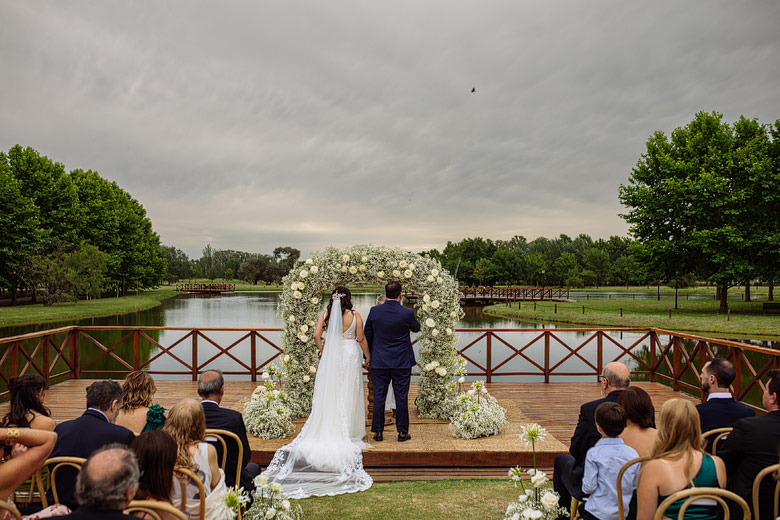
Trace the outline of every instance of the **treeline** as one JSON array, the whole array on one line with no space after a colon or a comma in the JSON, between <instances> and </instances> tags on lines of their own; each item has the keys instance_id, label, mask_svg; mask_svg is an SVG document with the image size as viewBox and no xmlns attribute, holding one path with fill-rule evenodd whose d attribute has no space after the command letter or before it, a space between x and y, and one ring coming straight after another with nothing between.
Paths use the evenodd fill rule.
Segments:
<instances>
[{"instance_id":1,"label":"treeline","mask_svg":"<svg viewBox=\"0 0 780 520\"><path fill-rule=\"evenodd\" d=\"M15 304L20 293L30 293L33 300L49 304L57 301L96 297L105 292L124 294L129 290L150 287L160 283L166 271L166 263L159 240L142 205L115 183L102 178L96 171L78 169L66 172L65 167L32 149L16 145L6 153L0 152L0 285Z\"/></svg>"},{"instance_id":2,"label":"treeline","mask_svg":"<svg viewBox=\"0 0 780 520\"><path fill-rule=\"evenodd\" d=\"M640 284L656 282L648 277L648 272L636 258L637 243L623 237L613 236L606 240L602 239L594 240L586 234L581 234L575 238L562 234L556 238L539 237L529 242L522 236L516 236L509 240L495 240L480 238L467 238L457 242L448 242L443 251L431 250L425 253L438 259L446 269L457 277L462 285L493 285L497 284L571 287Z\"/></svg>"},{"instance_id":3,"label":"treeline","mask_svg":"<svg viewBox=\"0 0 780 520\"><path fill-rule=\"evenodd\" d=\"M290 271L300 256L300 250L290 247L277 247L270 255L231 250L216 250L209 244L203 249L202 256L198 259L191 259L181 250L173 246L163 246L163 250L167 259L167 269L164 280L171 283L181 280L196 278L221 279L239 279L246 282L256 284L261 281L267 283L277 283Z\"/></svg>"}]
</instances>

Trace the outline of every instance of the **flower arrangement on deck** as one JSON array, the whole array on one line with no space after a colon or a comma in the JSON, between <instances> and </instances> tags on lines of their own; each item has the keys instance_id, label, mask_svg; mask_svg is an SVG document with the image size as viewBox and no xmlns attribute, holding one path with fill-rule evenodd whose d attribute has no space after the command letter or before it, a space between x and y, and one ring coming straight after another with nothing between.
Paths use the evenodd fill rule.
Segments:
<instances>
[{"instance_id":1,"label":"flower arrangement on deck","mask_svg":"<svg viewBox=\"0 0 780 520\"><path fill-rule=\"evenodd\" d=\"M262 374L263 384L255 388L250 398L245 404L243 414L244 422L248 432L264 439L287 437L293 432L292 415L289 405L289 398L282 389L282 380L285 374L284 369L270 363Z\"/></svg>"},{"instance_id":2,"label":"flower arrangement on deck","mask_svg":"<svg viewBox=\"0 0 780 520\"><path fill-rule=\"evenodd\" d=\"M460 393L456 400L456 407L451 420L450 431L455 438L471 439L498 434L506 424L505 409L499 405L494 397L490 395L483 381L476 381L468 391ZM458 389L461 390L465 380L465 373L458 378Z\"/></svg>"},{"instance_id":3,"label":"flower arrangement on deck","mask_svg":"<svg viewBox=\"0 0 780 520\"><path fill-rule=\"evenodd\" d=\"M436 259L394 248L366 245L358 245L346 249L330 248L298 263L283 280L280 311L284 324L283 340L289 361L285 389L293 417L302 417L309 414L319 357L312 335L317 320L327 300L322 296L330 293L337 286L356 286L379 283L383 285L390 280L400 280L406 294L413 293L420 297L416 304L417 316L421 324L419 340L419 361L422 367L437 362L435 369L422 371L419 378L419 392L416 404L422 417L449 419L455 408L456 391L451 383L456 367L456 353L457 337L454 333L455 324L462 315L456 279L444 270Z\"/></svg>"},{"instance_id":4,"label":"flower arrangement on deck","mask_svg":"<svg viewBox=\"0 0 780 520\"><path fill-rule=\"evenodd\" d=\"M262 475L258 475L254 480L255 487L252 506L241 516L245 520L298 520L303 518L304 514L300 505L291 503L289 499L282 491L281 486L277 483L269 483L268 478Z\"/></svg>"},{"instance_id":5,"label":"flower arrangement on deck","mask_svg":"<svg viewBox=\"0 0 780 520\"><path fill-rule=\"evenodd\" d=\"M527 446L531 446L533 454L533 467L526 472L531 484L526 487L523 478L523 469L517 466L508 470L508 476L515 486L520 485L522 491L515 502L509 504L505 513L504 520L551 520L561 517L569 517L569 511L564 508L559 507L559 495L548 487L549 480L545 472L539 471L537 467L535 453L535 444L544 440L547 433L545 429L537 424L529 424L521 426L522 432L519 436Z\"/></svg>"}]
</instances>

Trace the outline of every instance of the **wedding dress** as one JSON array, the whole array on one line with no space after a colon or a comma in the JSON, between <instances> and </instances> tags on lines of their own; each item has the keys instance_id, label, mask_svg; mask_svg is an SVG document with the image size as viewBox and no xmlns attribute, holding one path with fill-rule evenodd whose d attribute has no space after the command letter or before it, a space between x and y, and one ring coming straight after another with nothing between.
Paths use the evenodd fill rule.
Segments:
<instances>
[{"instance_id":1,"label":"wedding dress","mask_svg":"<svg viewBox=\"0 0 780 520\"><path fill-rule=\"evenodd\" d=\"M360 491L370 488L374 480L364 471L361 450L372 447L362 441L365 434L365 408L363 388L362 351L356 339L356 318L344 333L339 293L334 296L322 357L317 372L313 396L311 413L297 437L289 444L277 450L272 461L263 473L270 481L279 483L286 494L296 499L312 496L329 496Z\"/></svg>"}]
</instances>

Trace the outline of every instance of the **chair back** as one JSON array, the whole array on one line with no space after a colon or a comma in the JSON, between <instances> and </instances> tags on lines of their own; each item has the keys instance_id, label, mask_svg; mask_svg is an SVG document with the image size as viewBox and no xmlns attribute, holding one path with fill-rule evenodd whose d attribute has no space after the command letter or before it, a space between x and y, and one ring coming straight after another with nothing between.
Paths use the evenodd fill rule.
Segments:
<instances>
[{"instance_id":1,"label":"chair back","mask_svg":"<svg viewBox=\"0 0 780 520\"><path fill-rule=\"evenodd\" d=\"M706 450L709 454L713 455L717 454L716 448L718 443L721 439L729 434L734 429L731 427L725 427L723 428L716 428L703 433L702 436L702 446L706 448L707 447L707 443L712 437L712 442L708 450Z\"/></svg>"},{"instance_id":2,"label":"chair back","mask_svg":"<svg viewBox=\"0 0 780 520\"><path fill-rule=\"evenodd\" d=\"M55 478L57 471L63 467L69 466L75 468L77 472L80 471L83 464L86 460L85 458L63 456L50 458L45 461L44 466L51 466L48 481L48 486L43 486L43 480L40 474L40 468L33 477L38 485L41 498L44 508L48 507L46 496L46 490L50 487L52 491L52 496L55 503L59 503L59 499L57 491Z\"/></svg>"},{"instance_id":3,"label":"chair back","mask_svg":"<svg viewBox=\"0 0 780 520\"><path fill-rule=\"evenodd\" d=\"M228 445L225 439L229 438L234 441L238 449L237 458L237 464L235 470L236 477L235 486L240 486L241 479L240 478L242 469L243 451L243 445L240 438L234 433L226 430L218 429L206 429L205 434L208 442L208 437L212 437L216 438L222 448L222 455L220 464L222 469L227 473L226 465L227 457L227 449Z\"/></svg>"},{"instance_id":4,"label":"chair back","mask_svg":"<svg viewBox=\"0 0 780 520\"><path fill-rule=\"evenodd\" d=\"M679 500L684 499L678 514L677 518L684 518L686 510L695 501L703 498L713 500L723 508L724 512L723 520L730 520L730 515L729 508L725 498L737 503L742 509L743 513L743 520L750 520L751 516L750 509L746 501L736 494L725 489L708 487L695 487L682 490L674 493L668 497L659 505L653 520L662 520L665 516L666 509L672 504Z\"/></svg>"},{"instance_id":5,"label":"chair back","mask_svg":"<svg viewBox=\"0 0 780 520\"><path fill-rule=\"evenodd\" d=\"M759 493L761 483L765 477L776 472L780 469L780 464L773 464L761 470L755 477L752 488L752 497L753 513L756 518L760 518L759 513ZM778 518L778 499L780 495L780 480L775 485L773 497L773 502L774 506L772 518Z\"/></svg>"},{"instance_id":6,"label":"chair back","mask_svg":"<svg viewBox=\"0 0 780 520\"><path fill-rule=\"evenodd\" d=\"M145 500L133 500L125 509L126 513L142 512L147 514L155 520L162 520L161 512L171 515L180 520L187 520L187 516L183 512L169 504L164 502Z\"/></svg>"},{"instance_id":7,"label":"chair back","mask_svg":"<svg viewBox=\"0 0 780 520\"><path fill-rule=\"evenodd\" d=\"M635 464L644 462L650 460L650 457L638 457L628 461L623 465L618 473L616 487L617 491L618 509L619 518L626 518L622 497L622 480L625 473L629 468Z\"/></svg>"},{"instance_id":8,"label":"chair back","mask_svg":"<svg viewBox=\"0 0 780 520\"><path fill-rule=\"evenodd\" d=\"M14 505L3 500L0 500L0 512L4 511L11 514L15 520L22 520L22 516L18 509ZM5 517L5 514L1 515Z\"/></svg>"},{"instance_id":9,"label":"chair back","mask_svg":"<svg viewBox=\"0 0 780 520\"><path fill-rule=\"evenodd\" d=\"M192 482L197 486L200 499L199 503L200 519L205 520L206 494L204 484L196 474L189 469L177 465L174 469L174 475L181 487L181 500L179 509L182 511L187 511L187 504L186 481L188 480Z\"/></svg>"}]
</instances>

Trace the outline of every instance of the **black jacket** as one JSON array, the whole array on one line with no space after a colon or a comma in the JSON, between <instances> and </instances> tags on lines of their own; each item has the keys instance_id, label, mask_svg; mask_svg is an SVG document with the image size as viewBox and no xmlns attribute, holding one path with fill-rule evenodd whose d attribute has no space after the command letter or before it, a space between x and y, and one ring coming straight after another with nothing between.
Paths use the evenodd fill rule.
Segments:
<instances>
[{"instance_id":1,"label":"black jacket","mask_svg":"<svg viewBox=\"0 0 780 520\"><path fill-rule=\"evenodd\" d=\"M596 425L595 416L595 412L599 405L605 402L616 402L623 390L617 390L610 393L605 397L597 400L586 403L581 406L578 420L570 445L570 453L576 460L573 470L575 472L584 470L584 464L587 452L601 437Z\"/></svg>"},{"instance_id":2,"label":"black jacket","mask_svg":"<svg viewBox=\"0 0 780 520\"><path fill-rule=\"evenodd\" d=\"M97 411L88 409L78 418L58 424L54 430L58 437L50 457L69 456L87 458L95 451L107 444L116 443L127 445L134 439L134 434L126 428L109 423L105 416ZM77 473L73 467L62 467L57 471L56 480L59 502L75 510L78 506L74 498L75 484Z\"/></svg>"},{"instance_id":3,"label":"black jacket","mask_svg":"<svg viewBox=\"0 0 780 520\"><path fill-rule=\"evenodd\" d=\"M243 448L243 456L240 467L244 468L250 460L251 455L251 451L248 440L246 430L241 413L230 409L221 407L213 402L202 402L206 423L207 429L221 429L229 431L237 435L241 441ZM225 470L225 480L228 487L235 485L236 466L238 453L238 449L233 440L228 438L226 441L228 451ZM220 442L212 443L217 450L218 460L222 459L222 447Z\"/></svg>"},{"instance_id":4,"label":"black jacket","mask_svg":"<svg viewBox=\"0 0 780 520\"><path fill-rule=\"evenodd\" d=\"M65 519L87 519L110 520L118 519L122 520L135 517L123 514L122 510L104 510L85 508L80 508L69 515L63 516L58 518Z\"/></svg>"},{"instance_id":5,"label":"black jacket","mask_svg":"<svg viewBox=\"0 0 780 520\"><path fill-rule=\"evenodd\" d=\"M742 418L755 416L755 412L750 407L731 398L713 398L706 402L696 405L700 418L701 427L702 433L718 428L733 427L737 420Z\"/></svg>"}]
</instances>

